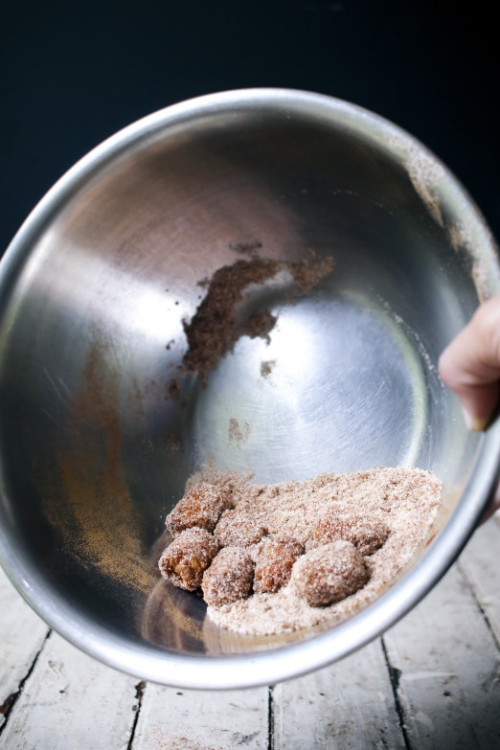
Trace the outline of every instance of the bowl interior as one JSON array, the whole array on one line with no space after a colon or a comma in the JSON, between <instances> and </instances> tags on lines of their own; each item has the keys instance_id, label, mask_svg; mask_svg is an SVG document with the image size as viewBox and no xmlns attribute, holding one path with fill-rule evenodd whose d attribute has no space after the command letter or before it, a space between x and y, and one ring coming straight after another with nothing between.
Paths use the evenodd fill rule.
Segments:
<instances>
[{"instance_id":1,"label":"bowl interior","mask_svg":"<svg viewBox=\"0 0 500 750\"><path fill-rule=\"evenodd\" d=\"M42 613L62 600L89 629L102 628L134 646L187 655L250 653L309 637L310 632L267 639L239 638L218 630L205 619L204 605L196 596L168 587L160 578L155 564L161 550L165 516L181 496L188 476L210 459L220 467L252 471L258 483L385 466L410 465L433 469L445 484L445 520L468 479L479 442L464 429L456 402L439 381L436 359L478 304L493 261L471 257L476 224L463 228L463 196L451 178L425 154L415 161L415 144L380 123L343 107L282 104L269 100L258 105L191 107L174 116L166 114L102 150L54 192L19 241L2 281L0 367L3 534L9 537L11 567L40 587L31 600ZM309 293L297 292L286 270L247 290L241 316L270 312L276 318L267 336L242 336L202 375L179 370L188 347L185 329L207 292L207 283L218 269L257 257L283 262L332 260L333 269L322 275Z\"/></svg>"}]
</instances>

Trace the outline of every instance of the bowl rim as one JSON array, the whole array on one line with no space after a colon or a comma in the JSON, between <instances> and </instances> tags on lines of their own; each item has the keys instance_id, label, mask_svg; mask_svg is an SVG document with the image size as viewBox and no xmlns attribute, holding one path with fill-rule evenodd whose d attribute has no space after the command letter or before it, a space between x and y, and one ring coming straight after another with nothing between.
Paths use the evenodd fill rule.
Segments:
<instances>
[{"instance_id":1,"label":"bowl rim","mask_svg":"<svg viewBox=\"0 0 500 750\"><path fill-rule=\"evenodd\" d=\"M422 599L447 571L469 539L494 493L500 472L500 423L498 419L477 441L477 451L471 474L460 499L445 525L415 565L386 592L366 608L341 624L304 640L253 653L227 656L195 656L173 653L145 643L134 643L94 623L90 629L88 619L57 597L40 575L32 570L9 542L7 517L0 524L0 562L13 584L32 608L65 639L105 664L138 678L175 687L206 689L224 689L261 686L300 676L345 657L383 633ZM180 126L200 116L232 110L279 111L289 118L296 116L320 118L342 125L373 141L380 149L390 149L397 140L398 148L422 155L440 169L453 200L465 210L480 242L479 250L487 259L491 271L485 296L500 291L500 270L496 246L484 219L472 199L447 167L419 141L398 126L360 106L326 95L285 88L249 88L209 94L168 106L140 119L103 141L68 170L36 205L14 237L0 262L0 321L20 270L24 265L35 242L78 191L128 152L129 147L149 143L170 128ZM0 518L6 515L0 503ZM0 477L0 493L4 493Z\"/></svg>"}]
</instances>

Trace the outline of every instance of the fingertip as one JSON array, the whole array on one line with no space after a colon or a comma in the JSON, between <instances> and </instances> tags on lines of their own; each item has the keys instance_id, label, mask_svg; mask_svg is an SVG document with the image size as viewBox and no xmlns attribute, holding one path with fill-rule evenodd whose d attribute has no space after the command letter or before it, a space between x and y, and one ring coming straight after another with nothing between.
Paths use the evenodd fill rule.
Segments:
<instances>
[{"instance_id":1,"label":"fingertip","mask_svg":"<svg viewBox=\"0 0 500 750\"><path fill-rule=\"evenodd\" d=\"M460 341L457 336L442 352L438 360L438 370L439 376L444 383L453 390L459 385L463 375L461 361Z\"/></svg>"},{"instance_id":2,"label":"fingertip","mask_svg":"<svg viewBox=\"0 0 500 750\"><path fill-rule=\"evenodd\" d=\"M447 356L448 346L441 354L438 360L438 371L439 375L443 382L447 383Z\"/></svg>"},{"instance_id":3,"label":"fingertip","mask_svg":"<svg viewBox=\"0 0 500 750\"><path fill-rule=\"evenodd\" d=\"M462 408L464 420L468 429L473 432L481 432L485 431L489 423L489 418L481 418L471 414L463 405Z\"/></svg>"}]
</instances>

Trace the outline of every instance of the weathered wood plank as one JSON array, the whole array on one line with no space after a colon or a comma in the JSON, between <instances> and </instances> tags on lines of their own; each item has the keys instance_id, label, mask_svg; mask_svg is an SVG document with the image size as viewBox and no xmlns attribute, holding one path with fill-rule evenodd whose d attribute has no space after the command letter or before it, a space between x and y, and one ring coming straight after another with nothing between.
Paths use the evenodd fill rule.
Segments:
<instances>
[{"instance_id":1,"label":"weathered wood plank","mask_svg":"<svg viewBox=\"0 0 500 750\"><path fill-rule=\"evenodd\" d=\"M135 680L102 665L93 659L80 652L53 632L47 640L44 648L9 717L0 740L8 750L67 750L71 748L91 748L95 750L126 750L133 726L137 704Z\"/></svg>"},{"instance_id":2,"label":"weathered wood plank","mask_svg":"<svg viewBox=\"0 0 500 750\"><path fill-rule=\"evenodd\" d=\"M158 750L163 747L172 750L236 750L241 747L247 750L268 750L268 688L234 691L208 692L174 689L148 684L145 689L141 708L132 746L133 750Z\"/></svg>"},{"instance_id":3,"label":"weathered wood plank","mask_svg":"<svg viewBox=\"0 0 500 750\"><path fill-rule=\"evenodd\" d=\"M384 636L388 657L398 679L397 692L409 741L412 748L450 748L467 750L500 747L500 715L497 708L500 703L500 660L494 639L477 606L469 585L458 568L454 566L439 585L405 618Z\"/></svg>"},{"instance_id":4,"label":"weathered wood plank","mask_svg":"<svg viewBox=\"0 0 500 750\"><path fill-rule=\"evenodd\" d=\"M500 642L500 566L499 562L500 540L500 520L495 516L477 530L459 559L459 565L472 585L477 598L487 617L497 641Z\"/></svg>"},{"instance_id":5,"label":"weathered wood plank","mask_svg":"<svg viewBox=\"0 0 500 750\"><path fill-rule=\"evenodd\" d=\"M436 747L485 748L500 746L500 717L497 709L500 697L500 664L497 643L500 638L500 572L497 568L500 528L493 519L478 530L457 565L415 610L383 637L396 682L399 707L408 743L413 750ZM267 750L269 738L268 716L273 717L273 750L359 748L405 748L404 742L380 640L341 662L308 676L275 687L270 701L267 689L213 693L145 686L131 750L225 750L241 747ZM137 681L104 667L52 634L48 639L3 728L0 744L10 750L57 750L68 747L127 748L138 708ZM0 572L0 704L16 693L44 642L48 630ZM476 597L487 616L497 642L477 606Z\"/></svg>"},{"instance_id":6,"label":"weathered wood plank","mask_svg":"<svg viewBox=\"0 0 500 750\"><path fill-rule=\"evenodd\" d=\"M19 595L0 567L0 729L5 721L5 717L16 695L20 685L28 673L49 631L48 627L42 621L30 608Z\"/></svg>"},{"instance_id":7,"label":"weathered wood plank","mask_svg":"<svg viewBox=\"0 0 500 750\"><path fill-rule=\"evenodd\" d=\"M349 748L355 750L396 749L405 747L404 739L395 705L392 688L380 639L340 662L310 675L276 686L273 692L274 710L274 750L310 750L314 749L343 750Z\"/></svg>"}]
</instances>

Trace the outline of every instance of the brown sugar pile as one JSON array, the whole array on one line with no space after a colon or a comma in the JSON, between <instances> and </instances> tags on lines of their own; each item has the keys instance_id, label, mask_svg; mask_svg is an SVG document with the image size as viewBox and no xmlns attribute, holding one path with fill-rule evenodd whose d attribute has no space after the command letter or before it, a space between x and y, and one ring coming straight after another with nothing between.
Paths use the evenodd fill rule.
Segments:
<instances>
[{"instance_id":1,"label":"brown sugar pile","mask_svg":"<svg viewBox=\"0 0 500 750\"><path fill-rule=\"evenodd\" d=\"M309 480L284 482L273 485L253 485L248 475L208 467L189 480L184 497L167 517L166 524L174 539L164 551L159 563L162 574L175 585L192 591L200 588L208 605L208 616L221 627L241 633L261 636L307 628L326 622L333 624L340 622L366 606L391 585L429 538L441 498L441 482L430 472L415 468L381 468L349 474L323 474Z\"/></svg>"}]
</instances>

